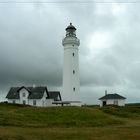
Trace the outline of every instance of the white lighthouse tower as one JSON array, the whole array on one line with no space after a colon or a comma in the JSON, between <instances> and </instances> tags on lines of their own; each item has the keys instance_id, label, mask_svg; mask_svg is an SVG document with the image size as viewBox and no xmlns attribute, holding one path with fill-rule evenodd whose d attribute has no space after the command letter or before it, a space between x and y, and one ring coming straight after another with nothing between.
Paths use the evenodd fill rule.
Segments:
<instances>
[{"instance_id":1,"label":"white lighthouse tower","mask_svg":"<svg viewBox=\"0 0 140 140\"><path fill-rule=\"evenodd\" d=\"M64 47L64 53L63 75L63 84L62 99L63 101L67 101L70 102L71 105L81 105L80 98L79 100L80 87L79 70L79 60L78 51L80 43L79 39L76 36L76 28L70 22L70 24L66 29L66 35L62 42L62 44Z\"/></svg>"}]
</instances>

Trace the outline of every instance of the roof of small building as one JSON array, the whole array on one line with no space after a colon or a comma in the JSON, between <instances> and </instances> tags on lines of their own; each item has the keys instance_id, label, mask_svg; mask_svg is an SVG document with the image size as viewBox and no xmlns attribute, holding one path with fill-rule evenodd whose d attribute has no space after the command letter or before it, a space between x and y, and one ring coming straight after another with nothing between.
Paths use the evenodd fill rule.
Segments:
<instances>
[{"instance_id":1,"label":"roof of small building","mask_svg":"<svg viewBox=\"0 0 140 140\"><path fill-rule=\"evenodd\" d=\"M126 99L126 98L116 93L112 94L107 94L104 96L100 98L99 99L99 100L108 99Z\"/></svg>"},{"instance_id":2,"label":"roof of small building","mask_svg":"<svg viewBox=\"0 0 140 140\"><path fill-rule=\"evenodd\" d=\"M30 93L28 98L31 99L41 99L43 97L45 90L48 96L48 94L47 87L28 87L31 92L32 93Z\"/></svg>"},{"instance_id":3,"label":"roof of small building","mask_svg":"<svg viewBox=\"0 0 140 140\"><path fill-rule=\"evenodd\" d=\"M11 99L19 99L19 93L17 92L19 88L20 87L11 87L6 97L6 98Z\"/></svg>"},{"instance_id":4,"label":"roof of small building","mask_svg":"<svg viewBox=\"0 0 140 140\"><path fill-rule=\"evenodd\" d=\"M46 86L32 87L27 87L21 86L23 87L11 87L6 97L6 98L11 99L18 99L20 98L19 93L21 89L26 89L29 93L28 99L40 99L43 97L45 90L48 96L47 98L56 100L57 98L58 100L58 96L59 96L61 100L61 97L60 92L53 92L49 93Z\"/></svg>"},{"instance_id":5,"label":"roof of small building","mask_svg":"<svg viewBox=\"0 0 140 140\"><path fill-rule=\"evenodd\" d=\"M61 101L61 99L62 101L61 96L59 91L51 91L47 92L49 93L49 98L54 99L54 101ZM58 98L59 98L59 99L58 100Z\"/></svg>"}]
</instances>

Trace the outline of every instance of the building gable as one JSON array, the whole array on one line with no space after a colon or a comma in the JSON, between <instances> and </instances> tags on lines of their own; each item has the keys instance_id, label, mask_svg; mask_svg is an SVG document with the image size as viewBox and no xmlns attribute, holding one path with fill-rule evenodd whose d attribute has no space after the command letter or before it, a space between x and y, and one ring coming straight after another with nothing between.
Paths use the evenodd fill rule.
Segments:
<instances>
[{"instance_id":1,"label":"building gable","mask_svg":"<svg viewBox=\"0 0 140 140\"><path fill-rule=\"evenodd\" d=\"M27 92L31 93L31 91L28 87L22 86L23 87L19 87L17 91L18 92L22 91L20 90L29 91Z\"/></svg>"},{"instance_id":2,"label":"building gable","mask_svg":"<svg viewBox=\"0 0 140 140\"><path fill-rule=\"evenodd\" d=\"M30 94L30 91L26 88L21 88L19 91L18 89L19 93L20 99L25 102L26 99L26 103L27 102L29 94Z\"/></svg>"}]
</instances>

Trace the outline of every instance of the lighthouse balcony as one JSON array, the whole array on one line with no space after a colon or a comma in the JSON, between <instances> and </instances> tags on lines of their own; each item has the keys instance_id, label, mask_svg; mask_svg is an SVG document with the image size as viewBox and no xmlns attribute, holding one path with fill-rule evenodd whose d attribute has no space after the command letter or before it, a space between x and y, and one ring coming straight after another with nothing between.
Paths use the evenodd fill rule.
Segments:
<instances>
[{"instance_id":1,"label":"lighthouse balcony","mask_svg":"<svg viewBox=\"0 0 140 140\"><path fill-rule=\"evenodd\" d=\"M80 44L80 40L76 37L65 37L62 41L63 46L64 45L69 44L75 44L79 46Z\"/></svg>"}]
</instances>

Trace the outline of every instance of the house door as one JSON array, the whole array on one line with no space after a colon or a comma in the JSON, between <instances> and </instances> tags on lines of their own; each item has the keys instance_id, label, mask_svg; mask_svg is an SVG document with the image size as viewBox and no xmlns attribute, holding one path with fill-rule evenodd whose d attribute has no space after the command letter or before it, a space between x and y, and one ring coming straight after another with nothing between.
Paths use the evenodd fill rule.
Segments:
<instances>
[{"instance_id":1,"label":"house door","mask_svg":"<svg viewBox=\"0 0 140 140\"><path fill-rule=\"evenodd\" d=\"M106 104L106 101L103 101L103 106L107 105Z\"/></svg>"},{"instance_id":2,"label":"house door","mask_svg":"<svg viewBox=\"0 0 140 140\"><path fill-rule=\"evenodd\" d=\"M23 105L26 105L26 100L23 100Z\"/></svg>"}]
</instances>

